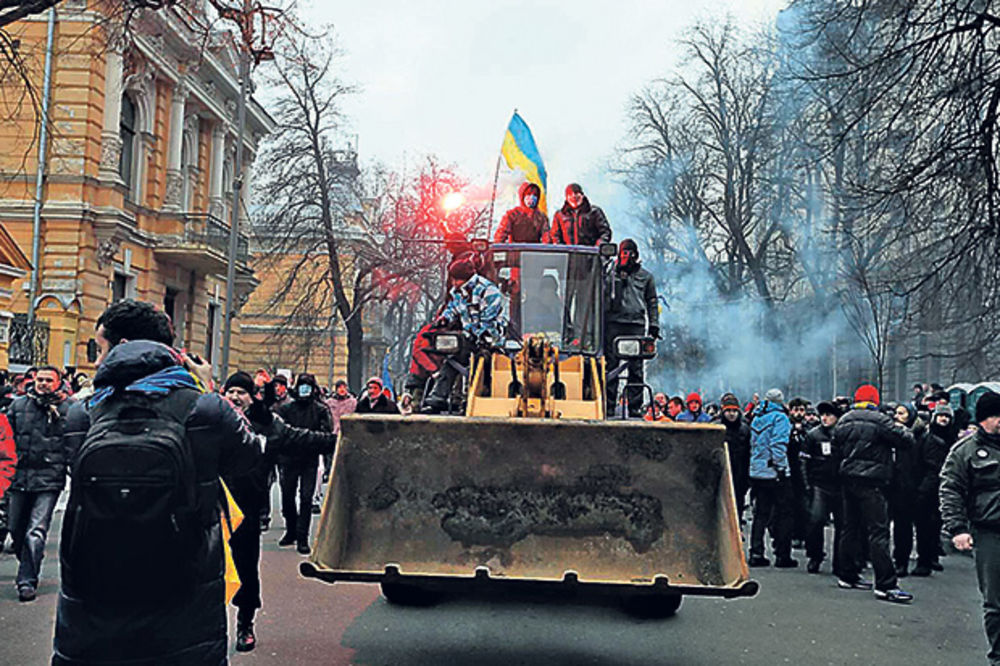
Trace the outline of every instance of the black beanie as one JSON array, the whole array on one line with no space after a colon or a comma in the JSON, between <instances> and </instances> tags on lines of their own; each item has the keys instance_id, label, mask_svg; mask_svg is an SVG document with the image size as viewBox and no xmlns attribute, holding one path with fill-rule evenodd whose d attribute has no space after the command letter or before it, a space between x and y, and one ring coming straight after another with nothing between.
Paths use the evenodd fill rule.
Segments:
<instances>
[{"instance_id":1,"label":"black beanie","mask_svg":"<svg viewBox=\"0 0 1000 666\"><path fill-rule=\"evenodd\" d=\"M449 267L448 271L449 277L455 280L463 282L469 279L476 274L476 268L471 253L466 253L455 259Z\"/></svg>"},{"instance_id":2,"label":"black beanie","mask_svg":"<svg viewBox=\"0 0 1000 666\"><path fill-rule=\"evenodd\" d=\"M975 410L976 414L976 423L982 423L985 419L996 416L1000 416L1000 394L990 391L983 394L977 401Z\"/></svg>"},{"instance_id":3,"label":"black beanie","mask_svg":"<svg viewBox=\"0 0 1000 666\"><path fill-rule=\"evenodd\" d=\"M571 183L565 187L565 193L567 196L571 193L576 193L583 194L583 189L579 184L575 183Z\"/></svg>"},{"instance_id":4,"label":"black beanie","mask_svg":"<svg viewBox=\"0 0 1000 666\"><path fill-rule=\"evenodd\" d=\"M249 374L243 371L238 371L230 376L226 381L223 387L223 393L234 387L242 388L252 395L253 395L256 389L253 380Z\"/></svg>"}]
</instances>

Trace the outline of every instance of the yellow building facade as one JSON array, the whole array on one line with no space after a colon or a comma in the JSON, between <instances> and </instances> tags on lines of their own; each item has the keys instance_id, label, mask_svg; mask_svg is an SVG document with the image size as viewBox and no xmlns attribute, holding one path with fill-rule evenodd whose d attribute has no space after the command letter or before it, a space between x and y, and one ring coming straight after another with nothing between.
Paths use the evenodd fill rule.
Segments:
<instances>
[{"instance_id":1,"label":"yellow building facade","mask_svg":"<svg viewBox=\"0 0 1000 666\"><path fill-rule=\"evenodd\" d=\"M236 144L237 53L231 34L201 31L171 9L144 13L132 21L128 46L121 47L107 34L114 29L84 0L68 0L57 5L51 50L47 48L48 13L24 19L9 28L25 57L30 77L41 99L46 60L52 69L43 189L35 189L39 152L39 110L17 100L23 82L9 78L1 83L6 102L0 102L0 146L0 222L27 259L33 259L33 238L39 239L35 269L13 285L10 310L21 318L33 307L41 334L47 335L44 357L33 361L93 370L87 351L99 315L111 303L126 296L146 300L164 309L174 320L177 344L210 358L218 369L226 304L226 268ZM249 100L244 140L243 196L252 188L250 167L260 139L273 128L273 122L257 101ZM238 311L258 283L250 266L248 239L242 237L238 256L234 311ZM230 366L239 368L245 347L235 317ZM198 16L198 2L188 2L188 9ZM21 358L10 369L19 371L27 359Z\"/></svg>"}]
</instances>

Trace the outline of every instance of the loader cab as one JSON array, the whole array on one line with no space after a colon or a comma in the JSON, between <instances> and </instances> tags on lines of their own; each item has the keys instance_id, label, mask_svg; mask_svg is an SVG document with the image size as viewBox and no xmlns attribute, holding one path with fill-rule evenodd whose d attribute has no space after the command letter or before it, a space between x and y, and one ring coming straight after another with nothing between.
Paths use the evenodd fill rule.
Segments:
<instances>
[{"instance_id":1,"label":"loader cab","mask_svg":"<svg viewBox=\"0 0 1000 666\"><path fill-rule=\"evenodd\" d=\"M542 335L564 355L600 356L602 352L602 255L598 248L572 246L529 244L493 245L488 259L496 273L498 283L508 299L509 326L506 332L507 339L522 342L536 335Z\"/></svg>"}]
</instances>

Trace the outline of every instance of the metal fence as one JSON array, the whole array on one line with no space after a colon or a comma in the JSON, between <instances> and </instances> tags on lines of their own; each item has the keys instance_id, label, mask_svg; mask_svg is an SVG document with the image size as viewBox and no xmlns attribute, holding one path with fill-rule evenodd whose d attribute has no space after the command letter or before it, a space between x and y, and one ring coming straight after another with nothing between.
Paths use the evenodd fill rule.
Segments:
<instances>
[{"instance_id":1,"label":"metal fence","mask_svg":"<svg viewBox=\"0 0 1000 666\"><path fill-rule=\"evenodd\" d=\"M188 214L184 234L184 242L204 245L209 247L221 254L228 256L230 233L230 226L213 215L205 214ZM237 253L237 262L246 263L249 255L248 240L244 234L240 234Z\"/></svg>"}]
</instances>

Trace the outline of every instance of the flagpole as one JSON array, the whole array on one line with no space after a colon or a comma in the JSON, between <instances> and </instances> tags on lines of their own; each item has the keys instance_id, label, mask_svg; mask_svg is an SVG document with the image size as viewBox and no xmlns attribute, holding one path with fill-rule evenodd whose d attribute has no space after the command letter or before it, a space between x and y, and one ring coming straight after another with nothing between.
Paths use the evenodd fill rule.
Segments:
<instances>
[{"instance_id":1,"label":"flagpole","mask_svg":"<svg viewBox=\"0 0 1000 666\"><path fill-rule=\"evenodd\" d=\"M503 150L503 143L502 143L500 152L498 155L496 164L493 184L489 212L488 232L487 239L492 241L492 225L494 213L495 200L498 186L499 173ZM513 112L512 117L517 114L517 108L515 108ZM506 128L503 136L506 136ZM508 122L508 127L511 125Z\"/></svg>"}]
</instances>

